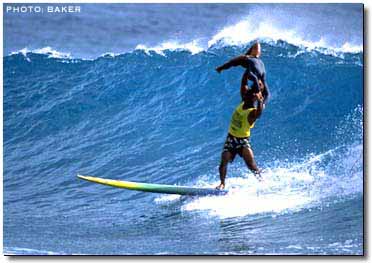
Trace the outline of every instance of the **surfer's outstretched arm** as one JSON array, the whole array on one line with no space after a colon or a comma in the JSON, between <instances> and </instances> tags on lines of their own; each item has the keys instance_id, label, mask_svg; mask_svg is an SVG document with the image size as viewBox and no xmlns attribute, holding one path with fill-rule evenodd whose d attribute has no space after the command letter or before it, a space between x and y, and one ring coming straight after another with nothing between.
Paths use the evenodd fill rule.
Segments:
<instances>
[{"instance_id":1,"label":"surfer's outstretched arm","mask_svg":"<svg viewBox=\"0 0 372 263\"><path fill-rule=\"evenodd\" d=\"M259 81L260 81L256 74L254 73L253 72L251 67L247 61L247 57L246 55L242 55L232 59L226 63L216 68L216 72L220 73L224 70L228 69L232 67L241 66L247 69L244 74L245 74L246 74L246 80L245 82L246 84L248 79L252 81L253 81L253 88L256 93L260 91L259 86ZM243 74L243 79L244 77L244 75Z\"/></svg>"},{"instance_id":2,"label":"surfer's outstretched arm","mask_svg":"<svg viewBox=\"0 0 372 263\"><path fill-rule=\"evenodd\" d=\"M242 66L246 64L247 57L245 55L241 55L241 56L236 57L232 59L226 63L216 68L216 70L219 74L220 73L224 70L231 68L231 67Z\"/></svg>"}]
</instances>

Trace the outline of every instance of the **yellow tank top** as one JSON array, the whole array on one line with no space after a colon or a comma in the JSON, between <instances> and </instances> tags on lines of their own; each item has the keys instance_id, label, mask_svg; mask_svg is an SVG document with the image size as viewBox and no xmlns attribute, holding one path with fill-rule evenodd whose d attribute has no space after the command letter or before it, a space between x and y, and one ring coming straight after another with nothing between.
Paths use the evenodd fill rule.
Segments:
<instances>
[{"instance_id":1,"label":"yellow tank top","mask_svg":"<svg viewBox=\"0 0 372 263\"><path fill-rule=\"evenodd\" d=\"M235 110L232 116L229 128L229 133L234 136L239 138L250 137L250 129L254 127L254 122L251 126L248 121L248 115L249 115L251 111L255 110L255 108L249 108L244 110L243 108L244 102L242 102Z\"/></svg>"}]
</instances>

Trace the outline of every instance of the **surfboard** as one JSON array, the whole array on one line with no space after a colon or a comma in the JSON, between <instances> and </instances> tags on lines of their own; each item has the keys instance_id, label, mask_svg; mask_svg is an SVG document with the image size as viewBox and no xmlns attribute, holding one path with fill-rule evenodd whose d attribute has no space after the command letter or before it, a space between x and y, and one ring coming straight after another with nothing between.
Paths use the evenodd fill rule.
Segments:
<instances>
[{"instance_id":1,"label":"surfboard","mask_svg":"<svg viewBox=\"0 0 372 263\"><path fill-rule=\"evenodd\" d=\"M126 181L115 180L89 176L79 175L78 173L77 177L84 180L91 182L113 187L122 188L130 190L134 190L139 191L156 193L171 194L185 195L196 196L219 195L223 195L227 194L228 190L220 190L213 188L203 188L183 186L158 184L145 183Z\"/></svg>"}]
</instances>

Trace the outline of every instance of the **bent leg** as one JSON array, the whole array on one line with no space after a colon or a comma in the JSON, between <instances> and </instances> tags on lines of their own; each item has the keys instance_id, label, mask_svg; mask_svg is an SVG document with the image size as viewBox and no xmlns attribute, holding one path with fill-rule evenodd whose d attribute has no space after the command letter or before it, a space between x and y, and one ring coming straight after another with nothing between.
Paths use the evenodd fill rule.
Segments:
<instances>
[{"instance_id":1,"label":"bent leg","mask_svg":"<svg viewBox=\"0 0 372 263\"><path fill-rule=\"evenodd\" d=\"M254 159L254 157L253 152L251 148L243 148L242 151L242 156L248 168L253 172L254 172L255 177L260 181L264 180L263 179L258 168Z\"/></svg>"},{"instance_id":2,"label":"bent leg","mask_svg":"<svg viewBox=\"0 0 372 263\"><path fill-rule=\"evenodd\" d=\"M259 170L254 159L254 157L253 152L251 148L246 148L246 147L242 149L242 157L244 160L247 166L251 171L255 172L259 172Z\"/></svg>"}]
</instances>

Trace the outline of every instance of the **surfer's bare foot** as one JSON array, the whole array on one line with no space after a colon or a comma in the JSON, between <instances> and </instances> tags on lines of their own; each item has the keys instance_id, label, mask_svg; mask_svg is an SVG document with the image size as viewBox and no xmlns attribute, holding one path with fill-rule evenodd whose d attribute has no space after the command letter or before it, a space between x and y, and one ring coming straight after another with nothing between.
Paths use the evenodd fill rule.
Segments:
<instances>
[{"instance_id":1,"label":"surfer's bare foot","mask_svg":"<svg viewBox=\"0 0 372 263\"><path fill-rule=\"evenodd\" d=\"M220 185L216 187L216 189L221 190L223 190L225 188L225 184L223 184L221 183Z\"/></svg>"},{"instance_id":2,"label":"surfer's bare foot","mask_svg":"<svg viewBox=\"0 0 372 263\"><path fill-rule=\"evenodd\" d=\"M255 171L254 173L255 177L259 180L257 181L261 181L259 182L263 181L263 178L261 174L262 172L262 168L261 170Z\"/></svg>"}]
</instances>

